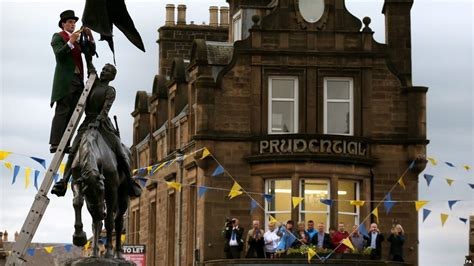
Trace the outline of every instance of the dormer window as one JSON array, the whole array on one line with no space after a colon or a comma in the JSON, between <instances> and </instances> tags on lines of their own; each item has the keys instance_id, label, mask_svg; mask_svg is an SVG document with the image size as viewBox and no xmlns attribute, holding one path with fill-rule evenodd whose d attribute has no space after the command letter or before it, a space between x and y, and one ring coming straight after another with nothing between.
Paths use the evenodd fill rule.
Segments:
<instances>
[{"instance_id":1,"label":"dormer window","mask_svg":"<svg viewBox=\"0 0 474 266\"><path fill-rule=\"evenodd\" d=\"M233 17L232 29L233 31L233 39L234 43L236 41L242 40L242 10L239 10Z\"/></svg>"}]
</instances>

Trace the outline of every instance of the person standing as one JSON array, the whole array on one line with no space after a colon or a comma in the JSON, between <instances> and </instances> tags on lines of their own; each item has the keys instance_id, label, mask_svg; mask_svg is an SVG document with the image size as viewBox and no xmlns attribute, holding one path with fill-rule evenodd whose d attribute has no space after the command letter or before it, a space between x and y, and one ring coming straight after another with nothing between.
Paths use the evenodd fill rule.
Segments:
<instances>
[{"instance_id":1,"label":"person standing","mask_svg":"<svg viewBox=\"0 0 474 266\"><path fill-rule=\"evenodd\" d=\"M298 248L302 246L302 245L306 245L310 243L309 239L309 235L307 231L306 233L305 227L305 223L303 222L298 222L297 225L297 231L295 232L296 240L293 244L292 247L294 248Z\"/></svg>"},{"instance_id":2,"label":"person standing","mask_svg":"<svg viewBox=\"0 0 474 266\"><path fill-rule=\"evenodd\" d=\"M226 259L240 259L241 253L243 249L243 237L244 229L239 226L239 221L237 218L233 218L232 220L227 223L223 233L225 239L225 243L224 250L226 254Z\"/></svg>"},{"instance_id":3,"label":"person standing","mask_svg":"<svg viewBox=\"0 0 474 266\"><path fill-rule=\"evenodd\" d=\"M279 251L285 250L285 251L292 246L293 242L297 239L293 231L294 223L292 220L288 220L285 226L281 226L281 227L278 233L281 237L281 239L278 245L277 250L281 250Z\"/></svg>"},{"instance_id":4,"label":"person standing","mask_svg":"<svg viewBox=\"0 0 474 266\"><path fill-rule=\"evenodd\" d=\"M275 228L275 223L271 222L268 224L269 230L264 234L265 252L265 257L268 258L275 258L275 253L277 249L280 238L277 234L279 228Z\"/></svg>"},{"instance_id":5,"label":"person standing","mask_svg":"<svg viewBox=\"0 0 474 266\"><path fill-rule=\"evenodd\" d=\"M334 235L332 239L333 242L337 247L335 251L337 253L345 253L347 249L347 246L343 244L339 244L345 239L349 237L349 233L346 231L345 230L345 226L343 223L339 223L338 226L338 230Z\"/></svg>"},{"instance_id":6,"label":"person standing","mask_svg":"<svg viewBox=\"0 0 474 266\"><path fill-rule=\"evenodd\" d=\"M325 229L324 223L320 222L318 225L318 230L317 232L312 239L311 243L315 246L320 249L331 249L334 247L333 246L330 235L324 231Z\"/></svg>"},{"instance_id":7,"label":"person standing","mask_svg":"<svg viewBox=\"0 0 474 266\"><path fill-rule=\"evenodd\" d=\"M384 240L384 236L380 232L376 223L372 223L370 227L369 235L368 237L364 236L364 239L368 240L367 241L366 246L371 248L371 252L370 257L373 260L380 260L382 256L382 243Z\"/></svg>"},{"instance_id":8,"label":"person standing","mask_svg":"<svg viewBox=\"0 0 474 266\"><path fill-rule=\"evenodd\" d=\"M309 242L311 242L314 236L317 232L317 231L314 227L314 222L313 220L309 220L307 224L307 229L306 231L309 235Z\"/></svg>"},{"instance_id":9,"label":"person standing","mask_svg":"<svg viewBox=\"0 0 474 266\"><path fill-rule=\"evenodd\" d=\"M55 114L52 121L50 137L50 152L55 153L65 130L83 90L84 86L83 77L84 79L84 68L81 53L81 48L78 42L80 37L80 32L74 32L76 23L79 18L75 15L73 10L66 10L60 14L60 20L57 25L61 28L61 31L52 35L51 45L55 56L56 64L54 75L51 99L50 104L51 108L56 102ZM91 31L87 28L83 28L88 44L87 50L95 51L95 43ZM92 68L88 71L95 71Z\"/></svg>"},{"instance_id":10,"label":"person standing","mask_svg":"<svg viewBox=\"0 0 474 266\"><path fill-rule=\"evenodd\" d=\"M390 250L390 254L392 257L392 261L404 262L403 255L403 247L405 240L404 232L403 227L399 224L398 224L391 230L391 234L388 238L387 241L391 243Z\"/></svg>"},{"instance_id":11,"label":"person standing","mask_svg":"<svg viewBox=\"0 0 474 266\"><path fill-rule=\"evenodd\" d=\"M252 224L253 228L249 230L247 236L246 241L248 249L247 250L246 258L264 258L264 244L265 246L264 239L264 232L260 227L259 222L258 220L254 220Z\"/></svg>"},{"instance_id":12,"label":"person standing","mask_svg":"<svg viewBox=\"0 0 474 266\"><path fill-rule=\"evenodd\" d=\"M365 246L365 241L363 237L360 233L358 229L358 225L354 225L353 228L353 232L350 238L351 242L356 250L360 253L362 252ZM363 225L362 225L360 226L365 226Z\"/></svg>"}]
</instances>

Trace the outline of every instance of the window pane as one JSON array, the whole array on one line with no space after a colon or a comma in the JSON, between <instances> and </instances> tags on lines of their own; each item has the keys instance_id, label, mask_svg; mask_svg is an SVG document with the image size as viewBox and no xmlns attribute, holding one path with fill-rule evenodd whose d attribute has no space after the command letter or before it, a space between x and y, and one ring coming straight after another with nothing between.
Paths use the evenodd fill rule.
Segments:
<instances>
[{"instance_id":1,"label":"window pane","mask_svg":"<svg viewBox=\"0 0 474 266\"><path fill-rule=\"evenodd\" d=\"M357 217L353 215L339 214L338 217L338 222L340 223L344 223L346 231L351 232L353 224L354 225L358 223L355 218Z\"/></svg>"},{"instance_id":2,"label":"window pane","mask_svg":"<svg viewBox=\"0 0 474 266\"><path fill-rule=\"evenodd\" d=\"M272 98L289 98L293 99L295 95L294 96L295 88L295 80L291 79L272 79Z\"/></svg>"},{"instance_id":3,"label":"window pane","mask_svg":"<svg viewBox=\"0 0 474 266\"><path fill-rule=\"evenodd\" d=\"M274 211L291 211L291 205L290 207L291 199L291 180L268 180L268 190L267 194L272 195L273 198L268 204L269 209L267 211L273 212Z\"/></svg>"},{"instance_id":4,"label":"window pane","mask_svg":"<svg viewBox=\"0 0 474 266\"><path fill-rule=\"evenodd\" d=\"M301 213L301 218L300 220L305 222L307 224L308 221L311 220L314 222L316 229L318 224L319 223L321 222L325 224L325 230L328 231L328 227L327 222L328 215L327 214L317 213Z\"/></svg>"},{"instance_id":5,"label":"window pane","mask_svg":"<svg viewBox=\"0 0 474 266\"><path fill-rule=\"evenodd\" d=\"M330 80L332 81L327 81L327 98L330 99L347 99L347 101L350 97L350 92L349 94L350 88L350 82L348 81L336 81Z\"/></svg>"},{"instance_id":6,"label":"window pane","mask_svg":"<svg viewBox=\"0 0 474 266\"><path fill-rule=\"evenodd\" d=\"M272 132L294 132L294 102L284 102L272 101Z\"/></svg>"},{"instance_id":7,"label":"window pane","mask_svg":"<svg viewBox=\"0 0 474 266\"><path fill-rule=\"evenodd\" d=\"M304 196L304 200L301 204L301 210L304 211L324 211L324 212L328 211L328 206L320 202L319 198L329 198L328 184L320 181L314 180L302 180L301 191Z\"/></svg>"},{"instance_id":8,"label":"window pane","mask_svg":"<svg viewBox=\"0 0 474 266\"><path fill-rule=\"evenodd\" d=\"M341 200L358 200L357 195L356 188L357 190L357 181L341 180L342 181L338 181L338 199ZM351 205L349 201L339 201L339 212L345 212L356 213L356 207L352 205Z\"/></svg>"},{"instance_id":9,"label":"window pane","mask_svg":"<svg viewBox=\"0 0 474 266\"><path fill-rule=\"evenodd\" d=\"M327 102L327 132L331 134L331 133L336 134L350 134L350 112L349 114L350 104L348 103L335 103Z\"/></svg>"}]
</instances>

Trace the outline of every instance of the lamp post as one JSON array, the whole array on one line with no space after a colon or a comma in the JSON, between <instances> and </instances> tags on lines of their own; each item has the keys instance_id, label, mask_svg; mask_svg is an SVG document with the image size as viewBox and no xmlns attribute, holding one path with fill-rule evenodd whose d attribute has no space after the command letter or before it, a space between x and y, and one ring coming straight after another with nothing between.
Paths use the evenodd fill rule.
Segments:
<instances>
[{"instance_id":1,"label":"lamp post","mask_svg":"<svg viewBox=\"0 0 474 266\"><path fill-rule=\"evenodd\" d=\"M182 230L181 226L182 222L182 190L181 188L178 192L178 202L177 206L178 210L177 227L178 231L177 232L177 246L175 264L176 266L180 266L181 264L181 260L180 262L181 257L182 241ZM183 183L183 167L184 157L180 149L176 154L176 161L178 162L179 168L179 172L177 178L177 182L181 184Z\"/></svg>"}]
</instances>

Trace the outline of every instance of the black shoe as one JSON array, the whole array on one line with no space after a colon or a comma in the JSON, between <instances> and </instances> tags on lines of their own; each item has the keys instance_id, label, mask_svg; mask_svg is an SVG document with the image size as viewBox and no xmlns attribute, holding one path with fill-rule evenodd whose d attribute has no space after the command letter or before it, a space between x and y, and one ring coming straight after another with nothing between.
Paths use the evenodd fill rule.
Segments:
<instances>
[{"instance_id":1,"label":"black shoe","mask_svg":"<svg viewBox=\"0 0 474 266\"><path fill-rule=\"evenodd\" d=\"M50 148L50 153L56 153L58 146L59 145L51 145Z\"/></svg>"}]
</instances>

